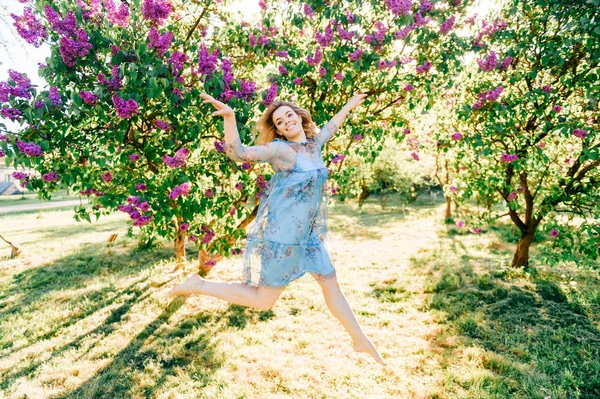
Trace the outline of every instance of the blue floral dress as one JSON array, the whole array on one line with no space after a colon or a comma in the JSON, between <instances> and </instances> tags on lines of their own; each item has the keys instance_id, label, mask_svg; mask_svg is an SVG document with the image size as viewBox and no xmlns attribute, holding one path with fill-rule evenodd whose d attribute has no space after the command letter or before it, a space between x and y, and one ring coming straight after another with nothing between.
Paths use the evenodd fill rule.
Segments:
<instances>
[{"instance_id":1,"label":"blue floral dress","mask_svg":"<svg viewBox=\"0 0 600 399\"><path fill-rule=\"evenodd\" d=\"M250 224L247 233L247 244L243 256L243 279L245 283L255 286L281 287L299 278L308 272L318 279L326 279L334 277L336 273L329 255L329 243L327 235L327 207L328 193L327 186L328 170L321 157L321 147L337 127L331 122L323 128L320 135L300 143L277 139L292 148L297 154L295 164L292 169L279 171L272 177L262 195L256 219Z\"/></svg>"}]
</instances>

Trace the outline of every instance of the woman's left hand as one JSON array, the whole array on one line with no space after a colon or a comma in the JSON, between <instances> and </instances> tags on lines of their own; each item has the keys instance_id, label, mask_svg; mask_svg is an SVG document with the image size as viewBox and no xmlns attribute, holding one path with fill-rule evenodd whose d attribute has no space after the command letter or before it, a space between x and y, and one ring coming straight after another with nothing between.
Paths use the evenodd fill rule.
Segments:
<instances>
[{"instance_id":1,"label":"woman's left hand","mask_svg":"<svg viewBox=\"0 0 600 399\"><path fill-rule=\"evenodd\" d=\"M360 93L355 95L349 100L345 106L349 111L357 107L363 103L365 98L368 95L364 93Z\"/></svg>"}]
</instances>

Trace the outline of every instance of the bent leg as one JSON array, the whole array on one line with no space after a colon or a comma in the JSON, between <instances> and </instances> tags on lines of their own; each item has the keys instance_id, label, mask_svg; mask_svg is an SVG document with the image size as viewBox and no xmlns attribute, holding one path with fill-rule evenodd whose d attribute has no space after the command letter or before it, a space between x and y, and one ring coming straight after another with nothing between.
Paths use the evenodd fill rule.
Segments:
<instances>
[{"instance_id":1,"label":"bent leg","mask_svg":"<svg viewBox=\"0 0 600 399\"><path fill-rule=\"evenodd\" d=\"M353 348L357 351L362 352L366 352L382 365L386 365L381 356L369 339L365 334L359 324L347 300L341 290L335 275L324 275L313 273L312 275L322 288L326 304L331 312L341 323L353 340Z\"/></svg>"},{"instance_id":2,"label":"bent leg","mask_svg":"<svg viewBox=\"0 0 600 399\"><path fill-rule=\"evenodd\" d=\"M278 287L252 286L238 282L228 282L202 279L198 274L194 274L185 281L174 288L169 292L169 296L184 296L201 294L216 297L238 305L248 306L263 310L267 310L271 308L277 300L285 288L285 286Z\"/></svg>"}]
</instances>

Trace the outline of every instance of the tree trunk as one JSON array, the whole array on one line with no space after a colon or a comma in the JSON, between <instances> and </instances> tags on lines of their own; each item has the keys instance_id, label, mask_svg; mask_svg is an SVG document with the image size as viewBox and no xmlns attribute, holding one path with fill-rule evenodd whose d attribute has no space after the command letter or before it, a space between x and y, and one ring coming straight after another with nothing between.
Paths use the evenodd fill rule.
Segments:
<instances>
[{"instance_id":1,"label":"tree trunk","mask_svg":"<svg viewBox=\"0 0 600 399\"><path fill-rule=\"evenodd\" d=\"M207 253L205 249L199 250L198 261L199 259L198 268L198 273L202 276L206 276L209 271L215 266L211 264L206 265L206 262L212 259L219 262L223 257L222 255L218 254L212 256Z\"/></svg>"},{"instance_id":2,"label":"tree trunk","mask_svg":"<svg viewBox=\"0 0 600 399\"><path fill-rule=\"evenodd\" d=\"M21 252L18 247L16 243L10 242L5 239L2 235L0 235L0 239L1 239L11 246L11 252L10 259L13 259L17 257L21 254Z\"/></svg>"},{"instance_id":3,"label":"tree trunk","mask_svg":"<svg viewBox=\"0 0 600 399\"><path fill-rule=\"evenodd\" d=\"M531 227L525 232L521 231L521 235L519 240L515 254L514 254L511 266L516 268L521 267L527 267L529 260L529 249L533 240L536 228L535 227L531 228Z\"/></svg>"},{"instance_id":4,"label":"tree trunk","mask_svg":"<svg viewBox=\"0 0 600 399\"><path fill-rule=\"evenodd\" d=\"M451 217L451 206L452 198L448 196L445 197L446 202L445 217L447 219Z\"/></svg>"},{"instance_id":5,"label":"tree trunk","mask_svg":"<svg viewBox=\"0 0 600 399\"><path fill-rule=\"evenodd\" d=\"M362 186L361 189L362 190L359 196L359 200L358 205L359 207L363 207L362 206L367 197L369 197L370 193L367 187L368 186Z\"/></svg>"},{"instance_id":6,"label":"tree trunk","mask_svg":"<svg viewBox=\"0 0 600 399\"><path fill-rule=\"evenodd\" d=\"M180 229L180 224L182 221L178 219L175 225L177 230L175 239L174 243L174 247L176 258L176 263L174 269L170 272L172 273L176 271L185 266L187 262L186 255L185 244L186 236L186 232Z\"/></svg>"}]
</instances>

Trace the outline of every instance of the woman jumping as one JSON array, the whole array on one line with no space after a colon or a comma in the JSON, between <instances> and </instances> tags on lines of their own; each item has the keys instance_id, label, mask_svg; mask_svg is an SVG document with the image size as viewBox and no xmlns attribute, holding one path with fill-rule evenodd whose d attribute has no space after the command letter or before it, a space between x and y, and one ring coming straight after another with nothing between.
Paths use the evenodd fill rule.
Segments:
<instances>
[{"instance_id":1,"label":"woman jumping","mask_svg":"<svg viewBox=\"0 0 600 399\"><path fill-rule=\"evenodd\" d=\"M254 147L242 145L236 125L234 111L227 105L202 92L203 102L212 104L216 110L212 115L224 117L224 129L227 155L234 161L257 162L269 162L276 172L261 196L257 216L248 229L246 249L243 254L244 264L244 282L229 282L205 280L196 273L171 290L169 296L185 296L197 294L209 295L236 304L266 310L272 307L288 283L299 278L308 272L313 276L322 288L326 303L331 312L342 324L352 338L354 350L367 353L382 365L386 365L383 358L363 331L339 286L334 268L328 254L327 221L327 185L328 170L322 160L321 149L337 130L350 111L362 104L367 94L356 94L317 134L315 125L309 112L289 102L277 101L271 104L257 123L259 134Z\"/></svg>"}]
</instances>

